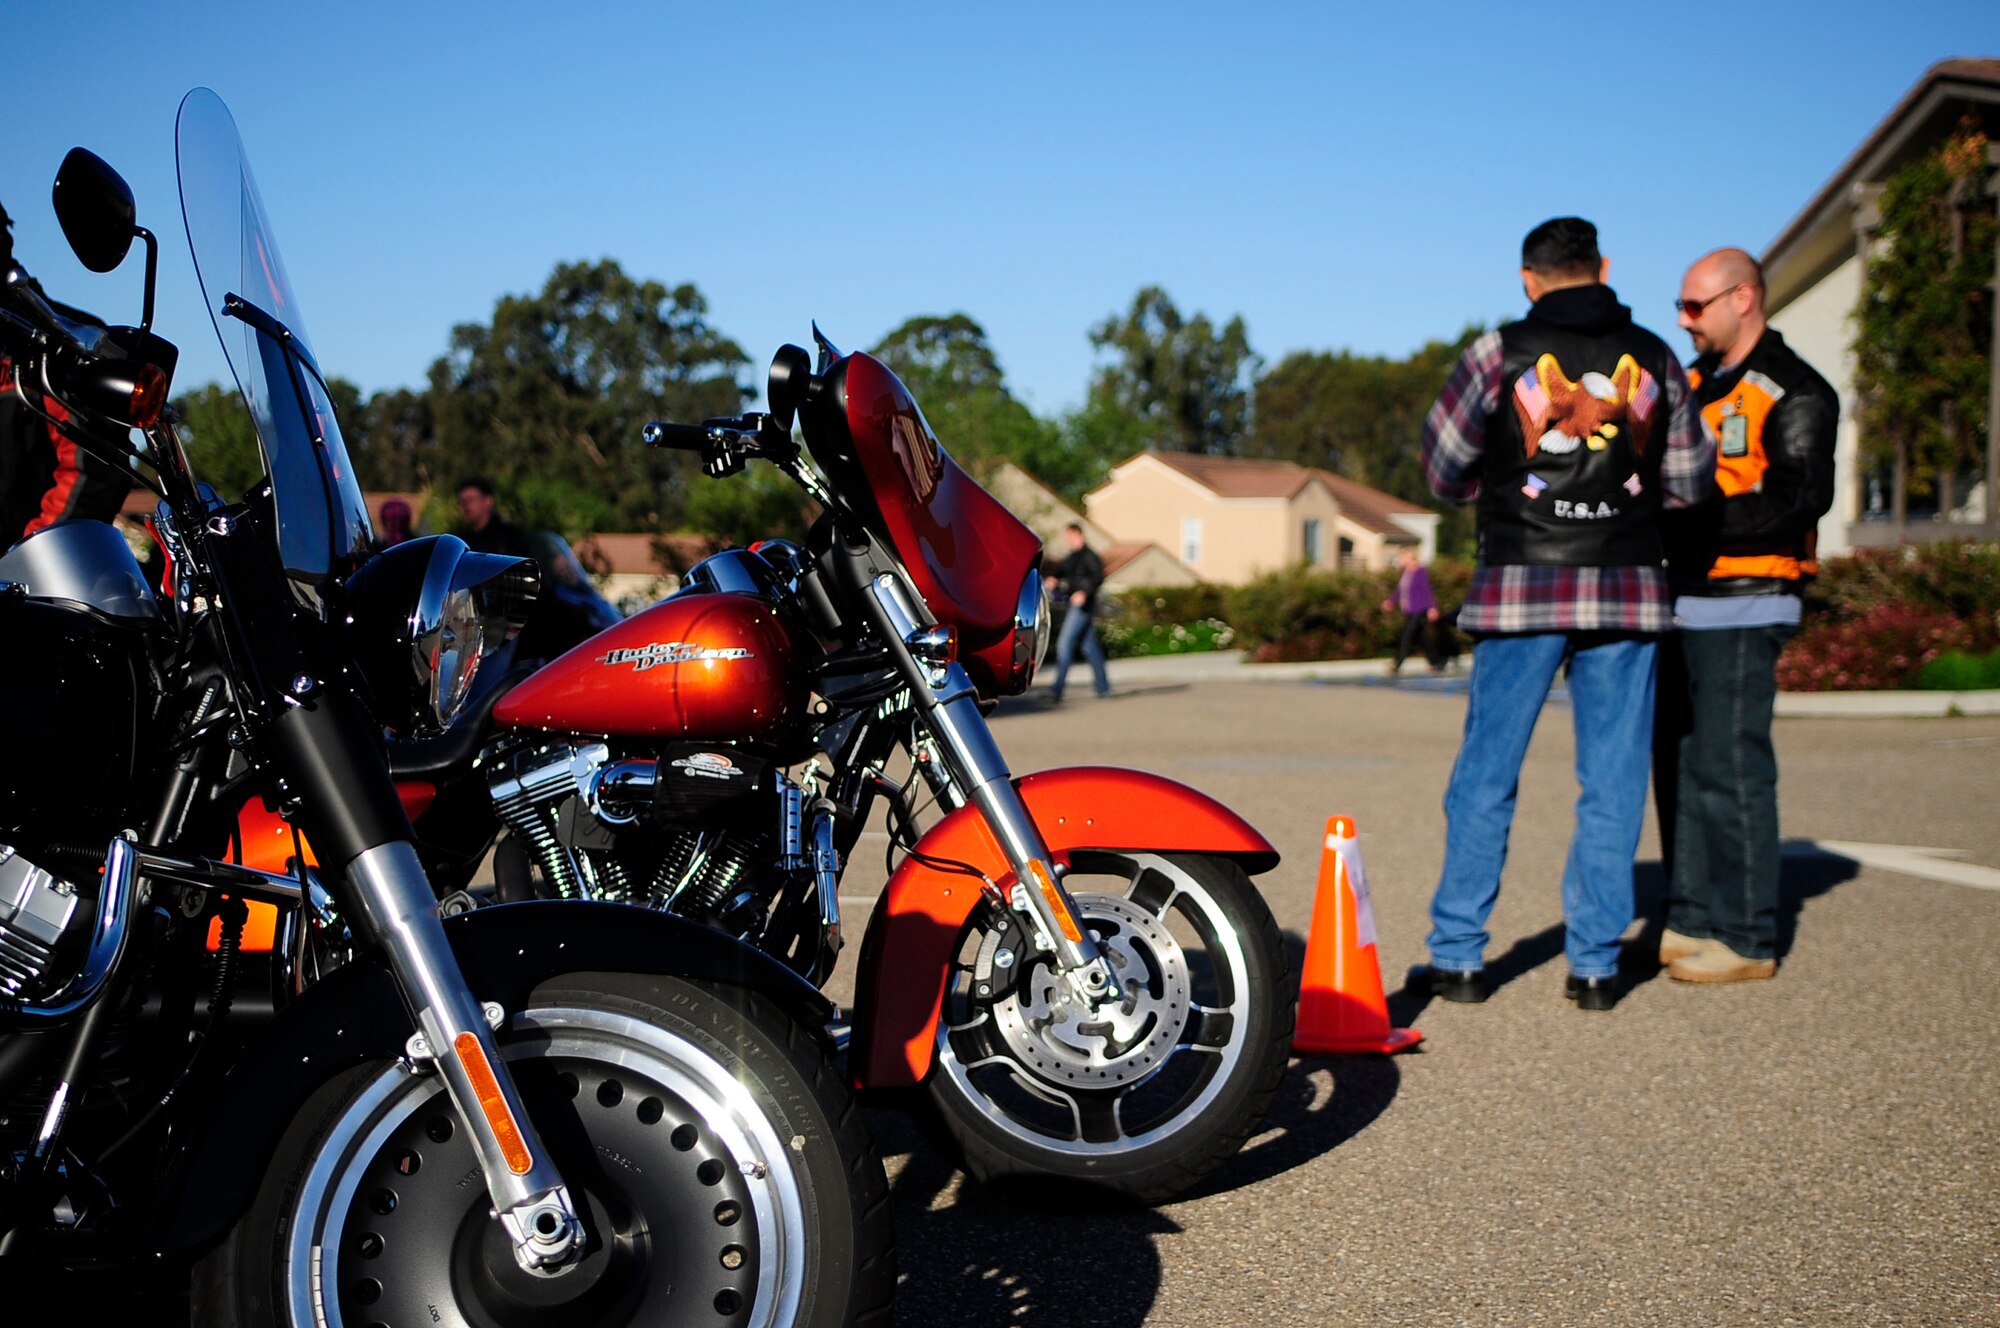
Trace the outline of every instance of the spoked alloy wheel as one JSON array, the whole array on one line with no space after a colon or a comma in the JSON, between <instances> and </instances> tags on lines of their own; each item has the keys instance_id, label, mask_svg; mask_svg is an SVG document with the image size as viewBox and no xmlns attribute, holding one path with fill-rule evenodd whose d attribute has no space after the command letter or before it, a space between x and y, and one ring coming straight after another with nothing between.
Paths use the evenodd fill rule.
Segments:
<instances>
[{"instance_id":1,"label":"spoked alloy wheel","mask_svg":"<svg viewBox=\"0 0 2000 1328\"><path fill-rule=\"evenodd\" d=\"M584 1218L589 1240L580 1262L556 1277L531 1275L519 1267L490 1207L473 1152L439 1081L378 1064L352 1077L313 1128L304 1118L292 1135L313 1135L286 1186L271 1182L225 1247L219 1295L240 1311L215 1321L360 1327L403 1324L519 1328L588 1323L783 1328L885 1321L894 1278L881 1170L845 1092L830 1080L813 1040L767 1004L740 991L717 991L664 979L625 980L650 989L645 1000L580 989L551 990L511 1019L501 1046L533 1120Z\"/></svg>"},{"instance_id":2,"label":"spoked alloy wheel","mask_svg":"<svg viewBox=\"0 0 2000 1328\"><path fill-rule=\"evenodd\" d=\"M1002 930L977 922L965 932L948 985L930 1091L944 1124L960 1145L969 1171L981 1179L1038 1175L1077 1179L1151 1203L1179 1194L1237 1151L1258 1126L1287 1062L1293 1018L1282 939L1261 895L1232 861L1201 855L1078 853L1065 880L1085 924L1105 951L1125 998L1094 1011L1075 1002L1017 920Z\"/></svg>"}]
</instances>

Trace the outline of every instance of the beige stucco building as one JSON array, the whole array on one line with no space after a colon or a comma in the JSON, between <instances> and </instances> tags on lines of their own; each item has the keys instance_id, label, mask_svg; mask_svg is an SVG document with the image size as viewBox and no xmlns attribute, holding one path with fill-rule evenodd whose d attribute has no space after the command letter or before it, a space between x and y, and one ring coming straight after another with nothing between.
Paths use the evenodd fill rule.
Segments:
<instances>
[{"instance_id":1,"label":"beige stucco building","mask_svg":"<svg viewBox=\"0 0 2000 1328\"><path fill-rule=\"evenodd\" d=\"M981 483L1042 539L1047 559L1059 560L1065 550L1063 529L1072 522L1081 525L1087 545L1098 552L1105 565L1105 587L1114 592L1138 586L1179 586L1195 584L1200 578L1165 548L1148 540L1124 539L1076 510L1030 473L1011 461L1002 461L980 474Z\"/></svg>"},{"instance_id":2,"label":"beige stucco building","mask_svg":"<svg viewBox=\"0 0 2000 1328\"><path fill-rule=\"evenodd\" d=\"M1861 546L1983 533L1987 538L2000 537L2000 524L1990 500L2000 497L1989 457L1988 479L1948 520L1912 522L1899 531L1883 518L1888 499L1861 466L1852 317L1860 301L1866 260L1879 220L1875 207L1883 180L1942 142L1969 111L1992 138L2000 138L2000 59L1955 59L1934 64L1763 253L1769 321L1795 350L1832 382L1840 397L1841 415L1836 454L1836 489L1833 509L1819 524L1821 553L1836 554ZM2000 356L1995 356L1993 400L2000 404Z\"/></svg>"},{"instance_id":3,"label":"beige stucco building","mask_svg":"<svg viewBox=\"0 0 2000 1328\"><path fill-rule=\"evenodd\" d=\"M1118 539L1160 545L1203 581L1239 585L1267 572L1304 564L1328 570L1388 568L1402 548L1415 548L1426 563L1434 557L1438 514L1329 472L1288 462L1148 451L1115 466L1109 479L1085 497L1089 520Z\"/></svg>"}]
</instances>

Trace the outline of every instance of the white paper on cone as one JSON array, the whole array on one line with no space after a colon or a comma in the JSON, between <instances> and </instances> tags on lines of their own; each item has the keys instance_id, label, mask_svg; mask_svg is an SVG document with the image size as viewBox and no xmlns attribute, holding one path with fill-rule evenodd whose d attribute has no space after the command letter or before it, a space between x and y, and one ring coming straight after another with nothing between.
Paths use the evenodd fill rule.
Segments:
<instances>
[{"instance_id":1,"label":"white paper on cone","mask_svg":"<svg viewBox=\"0 0 2000 1328\"><path fill-rule=\"evenodd\" d=\"M1356 909L1357 945L1363 947L1375 945L1377 937L1368 885L1357 838L1348 840L1330 834L1326 840L1326 847L1338 853L1355 897Z\"/></svg>"}]
</instances>

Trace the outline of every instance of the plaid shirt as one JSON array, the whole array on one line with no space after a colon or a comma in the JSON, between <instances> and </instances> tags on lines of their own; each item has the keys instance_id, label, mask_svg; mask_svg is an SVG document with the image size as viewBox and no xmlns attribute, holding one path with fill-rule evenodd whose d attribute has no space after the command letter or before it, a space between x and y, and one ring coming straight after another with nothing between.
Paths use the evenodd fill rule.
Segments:
<instances>
[{"instance_id":1,"label":"plaid shirt","mask_svg":"<svg viewBox=\"0 0 2000 1328\"><path fill-rule=\"evenodd\" d=\"M1663 567L1653 565L1607 567L1533 564L1486 565L1477 565L1457 623L1463 631L1482 633L1520 633L1593 630L1656 633L1672 628L1672 601ZM1438 497L1461 505L1478 500L1487 420L1500 406L1504 347L1498 330L1479 337L1463 354L1422 427L1422 452L1430 487ZM1682 508L1700 500L1713 484L1714 444L1697 425L1685 372L1670 359L1666 387L1670 424L1659 476L1665 508Z\"/></svg>"}]
</instances>

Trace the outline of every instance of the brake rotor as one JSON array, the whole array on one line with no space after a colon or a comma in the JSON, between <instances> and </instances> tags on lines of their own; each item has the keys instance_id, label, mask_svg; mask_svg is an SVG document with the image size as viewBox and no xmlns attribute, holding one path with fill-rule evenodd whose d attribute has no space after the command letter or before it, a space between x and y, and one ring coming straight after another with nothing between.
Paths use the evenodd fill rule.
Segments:
<instances>
[{"instance_id":1,"label":"brake rotor","mask_svg":"<svg viewBox=\"0 0 2000 1328\"><path fill-rule=\"evenodd\" d=\"M1079 894L1075 905L1100 946L1123 995L1094 1009L1077 997L1043 957L1024 974L1012 992L993 1004L992 1013L1001 1036L1022 1068L1055 1083L1082 1088L1121 1088L1146 1076L1174 1049L1188 1023L1191 1010L1191 984L1186 956L1162 919L1118 896Z\"/></svg>"}]
</instances>

